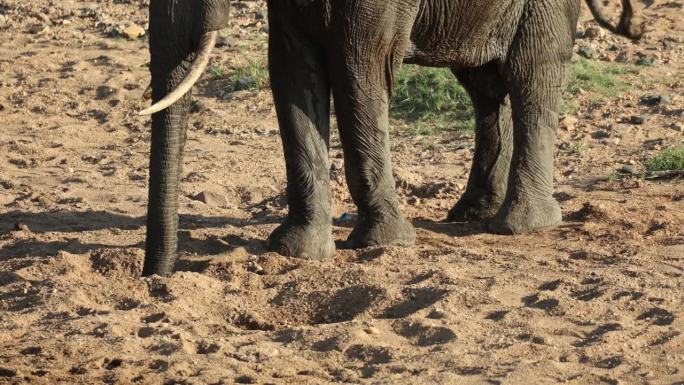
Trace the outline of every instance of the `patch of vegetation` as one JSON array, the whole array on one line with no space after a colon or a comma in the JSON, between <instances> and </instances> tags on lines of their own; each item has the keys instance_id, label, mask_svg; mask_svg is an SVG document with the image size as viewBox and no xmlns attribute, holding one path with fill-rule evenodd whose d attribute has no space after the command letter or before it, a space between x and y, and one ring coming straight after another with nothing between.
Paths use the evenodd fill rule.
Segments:
<instances>
[{"instance_id":1,"label":"patch of vegetation","mask_svg":"<svg viewBox=\"0 0 684 385\"><path fill-rule=\"evenodd\" d=\"M267 67L262 60L254 59L241 66L236 67L229 71L222 67L218 66L211 68L210 73L215 80L224 79L228 80L231 91L247 90L256 91L266 88L269 84L269 75Z\"/></svg>"},{"instance_id":2,"label":"patch of vegetation","mask_svg":"<svg viewBox=\"0 0 684 385\"><path fill-rule=\"evenodd\" d=\"M629 90L631 86L626 79L628 75L634 75L639 73L638 69L634 66L619 64L593 61L581 58L571 62L568 71L561 110L562 115L570 115L576 113L580 107L576 97L583 92L591 93L591 103L599 105L605 103L606 99L616 97L621 93Z\"/></svg>"},{"instance_id":3,"label":"patch of vegetation","mask_svg":"<svg viewBox=\"0 0 684 385\"><path fill-rule=\"evenodd\" d=\"M444 130L472 130L474 126L474 111L468 94L460 85L450 70L443 68L430 68L411 65L405 65L397 75L390 106L390 114L392 118L405 121L407 125L412 127L415 134L427 135Z\"/></svg>"},{"instance_id":4,"label":"patch of vegetation","mask_svg":"<svg viewBox=\"0 0 684 385\"><path fill-rule=\"evenodd\" d=\"M583 156L586 151L588 148L586 141L579 141L574 143L570 146L568 150L571 154L579 156Z\"/></svg>"},{"instance_id":5,"label":"patch of vegetation","mask_svg":"<svg viewBox=\"0 0 684 385\"><path fill-rule=\"evenodd\" d=\"M660 171L672 171L676 170L680 171L684 171L684 146L680 146L678 147L670 148L653 157L645 162L645 168L647 172Z\"/></svg>"}]
</instances>

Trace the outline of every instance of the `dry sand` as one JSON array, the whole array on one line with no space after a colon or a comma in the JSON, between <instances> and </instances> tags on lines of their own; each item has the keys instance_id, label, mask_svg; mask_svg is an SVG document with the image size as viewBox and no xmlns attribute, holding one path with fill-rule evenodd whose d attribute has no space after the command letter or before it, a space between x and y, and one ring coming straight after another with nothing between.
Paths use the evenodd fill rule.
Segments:
<instances>
[{"instance_id":1,"label":"dry sand","mask_svg":"<svg viewBox=\"0 0 684 385\"><path fill-rule=\"evenodd\" d=\"M194 93L200 104L191 121L181 196L181 259L173 276L138 279L143 255L149 120L135 116L148 80L146 39L110 38L110 32L133 22L145 26L147 1L57 1L1 0L0 5L0 213L0 384L360 384L684 384L684 183L680 180L644 182L635 177L605 178L626 163L639 169L643 161L662 149L681 142L684 107L684 1L652 2L646 10L650 34L638 44L616 38L580 39L577 44L591 44L606 61L619 54L608 47L616 43L629 63L641 56L658 59L656 66L642 68L631 89L605 105L590 106L591 94L580 94L581 109L559 129L556 181L566 223L555 230L510 238L483 233L483 225L439 223L463 191L472 154L472 137L451 132L416 138L397 128L393 134L394 161L403 209L419 230L416 246L337 251L335 258L321 262L288 259L265 251L263 241L286 213L283 194L286 179L270 92L242 91L223 97L223 83L207 75ZM265 8L264 1L236 2L236 18L212 65L230 67L264 55L265 35L255 13ZM354 211L340 172L342 151L336 138L331 153L335 216ZM642 96L655 93L668 96L668 103L654 107L639 105ZM220 196L206 205L191 198L203 190ZM350 231L349 222L333 228L340 245ZM625 123L635 114L647 118L641 126ZM592 25L585 13L581 28Z\"/></svg>"}]
</instances>

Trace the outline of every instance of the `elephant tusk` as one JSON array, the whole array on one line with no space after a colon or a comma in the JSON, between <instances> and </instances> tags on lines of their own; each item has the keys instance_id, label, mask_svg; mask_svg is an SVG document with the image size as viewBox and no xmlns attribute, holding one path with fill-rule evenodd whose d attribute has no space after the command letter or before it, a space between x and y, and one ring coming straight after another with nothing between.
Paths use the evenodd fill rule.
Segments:
<instances>
[{"instance_id":1,"label":"elephant tusk","mask_svg":"<svg viewBox=\"0 0 684 385\"><path fill-rule=\"evenodd\" d=\"M186 76L177 87L168 94L161 100L149 107L139 112L139 116L151 115L167 108L175 103L191 90L194 85L199 79L209 63L211 51L215 45L218 34L217 30L205 34L201 37L197 53Z\"/></svg>"}]
</instances>

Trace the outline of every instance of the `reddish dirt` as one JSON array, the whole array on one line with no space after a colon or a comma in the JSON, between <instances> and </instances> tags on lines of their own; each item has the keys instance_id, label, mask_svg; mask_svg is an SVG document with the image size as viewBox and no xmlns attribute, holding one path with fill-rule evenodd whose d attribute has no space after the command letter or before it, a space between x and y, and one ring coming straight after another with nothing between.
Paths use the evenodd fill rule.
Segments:
<instances>
[{"instance_id":1,"label":"reddish dirt","mask_svg":"<svg viewBox=\"0 0 684 385\"><path fill-rule=\"evenodd\" d=\"M285 175L274 111L268 91L241 91L224 96L225 81L206 76L194 93L201 107L192 117L182 183L180 260L174 276L139 279L143 250L150 120L136 116L148 80L146 40L115 37L119 26L146 25L146 0L33 2L26 0L0 0L0 314L0 384L329 384L684 384L684 182L678 180L645 181L637 177L612 173L628 164L641 171L643 161L663 149L681 143L684 108L684 1L653 2L641 7L649 34L638 44L606 34L593 39L578 39L578 47L589 43L602 61L656 60L632 76L631 89L601 104L592 103L592 93L579 93L579 111L560 125L557 149L556 184L566 223L555 230L521 236L499 236L483 233L483 224L440 223L464 189L472 156L472 135L450 132L419 138L397 128L393 133L393 157L403 209L419 230L416 246L339 250L333 259L321 262L289 259L265 251L263 241L287 213L283 197ZM235 2L235 19L211 65L230 68L265 54L265 33L256 11L266 9L263 1ZM335 136L331 152L335 218L354 209L343 181L340 143ZM650 94L666 95L668 102L646 107L639 100ZM344 222L333 230L341 245L351 228ZM202 191L221 197L206 204L191 198ZM585 11L580 30L594 25ZM642 125L629 123L635 114L646 119Z\"/></svg>"}]
</instances>

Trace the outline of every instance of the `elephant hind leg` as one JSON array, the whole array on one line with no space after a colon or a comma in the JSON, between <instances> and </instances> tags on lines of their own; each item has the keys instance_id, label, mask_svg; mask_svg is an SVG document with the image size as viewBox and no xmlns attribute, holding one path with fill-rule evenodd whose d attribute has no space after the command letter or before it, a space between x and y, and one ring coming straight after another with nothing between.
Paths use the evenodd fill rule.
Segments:
<instances>
[{"instance_id":1,"label":"elephant hind leg","mask_svg":"<svg viewBox=\"0 0 684 385\"><path fill-rule=\"evenodd\" d=\"M330 89L324 57L321 48L292 31L279 30L277 23L273 23L269 44L269 66L272 87L285 157L287 176L287 196L289 211L287 219L268 237L267 244L269 249L286 256L313 259L331 258L335 250L331 223L328 154L330 103Z\"/></svg>"},{"instance_id":2,"label":"elephant hind leg","mask_svg":"<svg viewBox=\"0 0 684 385\"><path fill-rule=\"evenodd\" d=\"M501 77L497 63L493 62L478 68L452 71L470 95L476 115L475 142L475 152L466 191L448 214L447 221L454 222L491 219L497 213L505 198L511 155L513 146L512 135L512 124L510 103L502 75Z\"/></svg>"},{"instance_id":3,"label":"elephant hind leg","mask_svg":"<svg viewBox=\"0 0 684 385\"><path fill-rule=\"evenodd\" d=\"M578 14L578 4L567 2L567 9L552 7L546 2L529 2L526 19L521 22L521 28L512 47L505 68L506 82L510 92L514 129L514 146L506 198L500 210L489 226L492 232L504 234L517 234L554 227L561 223L562 218L560 206L553 196L554 186L554 145L565 69L571 57L576 20L569 20L567 15Z\"/></svg>"}]
</instances>

